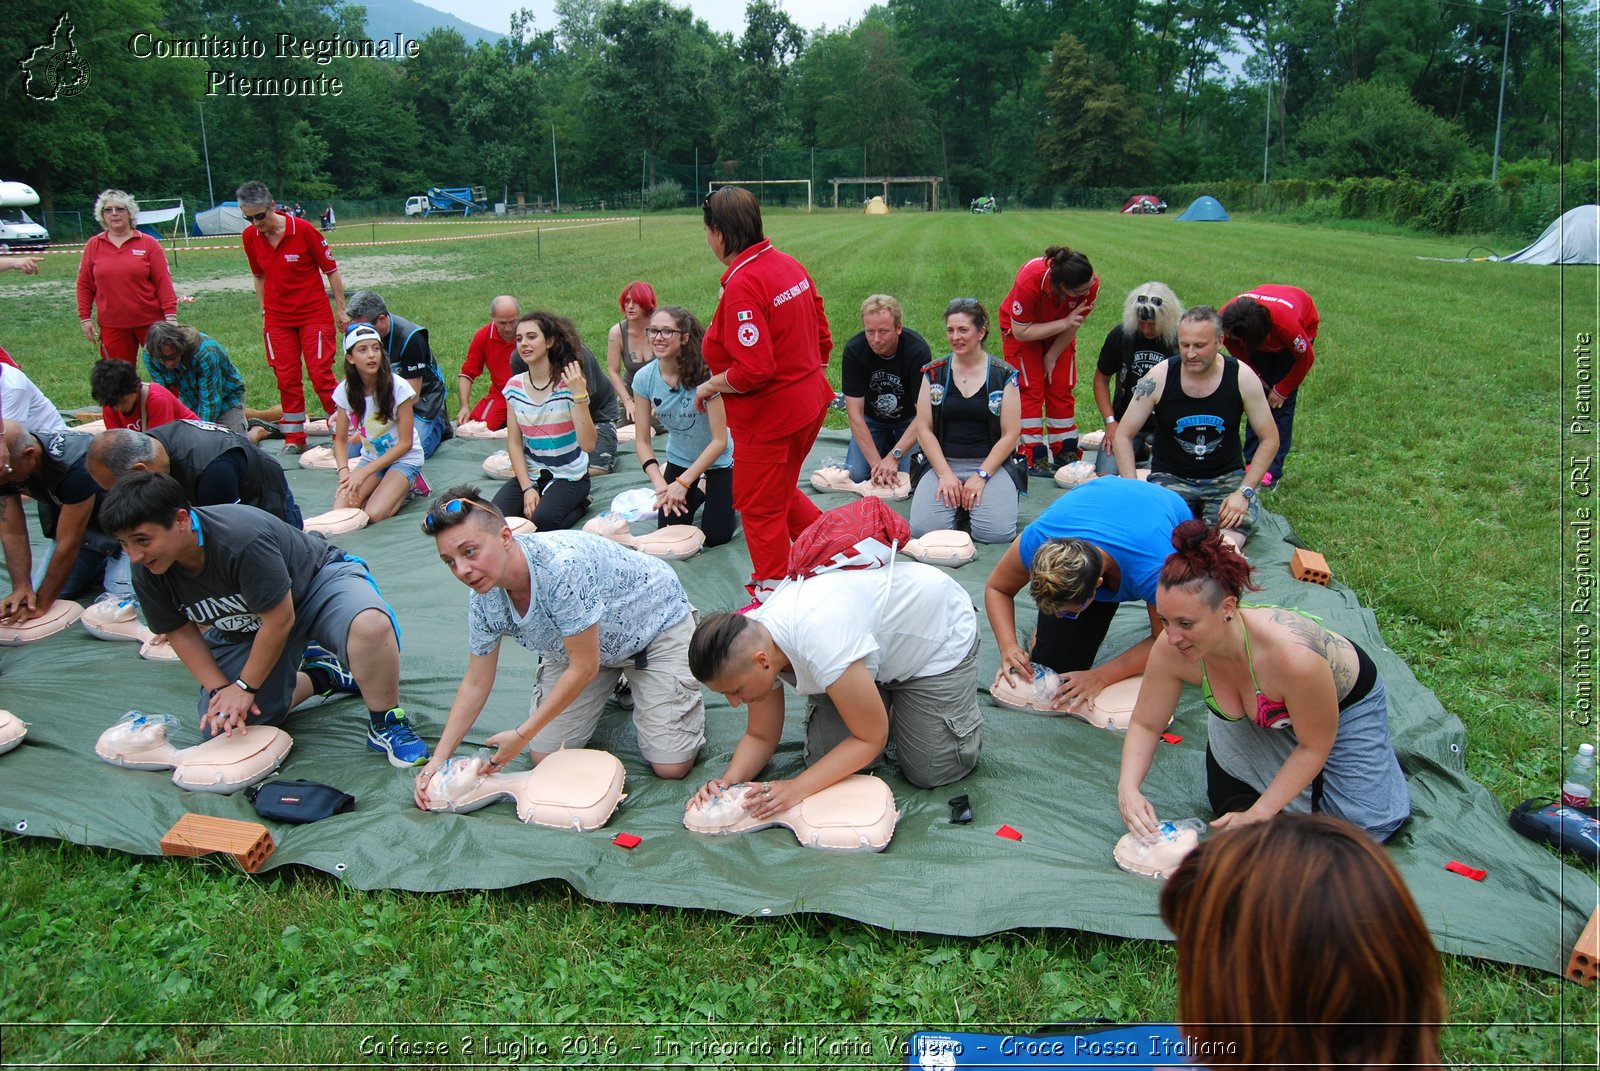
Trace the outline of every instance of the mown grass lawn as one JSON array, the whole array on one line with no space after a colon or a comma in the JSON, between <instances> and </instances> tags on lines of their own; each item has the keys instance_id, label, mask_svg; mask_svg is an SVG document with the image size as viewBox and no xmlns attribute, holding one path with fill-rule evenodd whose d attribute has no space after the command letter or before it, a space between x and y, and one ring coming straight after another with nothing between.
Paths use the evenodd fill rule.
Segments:
<instances>
[{"instance_id":1,"label":"mown grass lawn","mask_svg":"<svg viewBox=\"0 0 1600 1071\"><path fill-rule=\"evenodd\" d=\"M441 896L354 892L312 873L249 879L207 862L155 861L6 835L0 839L0 1017L4 1060L120 1065L155 1060L232 1064L507 1062L525 1049L545 1063L893 1065L900 1037L922 1023L967 1029L1081 1019L1169 1020L1176 1010L1171 946L1055 931L1016 932L975 940L896 934L830 918L738 919L715 914L587 903L559 884ZM1576 330L1594 330L1593 270L1431 263L1416 257L1457 255L1462 243L1249 221L1205 225L1101 213L903 214L882 218L830 212L770 215L768 233L809 267L827 301L838 344L859 328L855 307L870 292L893 292L938 351L947 299L977 295L994 314L1018 264L1053 243L1083 247L1102 276L1102 302L1082 333L1079 404L1085 430L1098 425L1087 385L1095 354L1134 284L1161 278L1188 304L1218 303L1260 282L1290 282L1311 291L1323 316L1317 364L1303 393L1288 480L1269 500L1375 612L1386 640L1467 727L1469 771L1507 803L1552 791L1577 727L1563 725L1558 699L1561 460L1559 390L1563 357ZM572 317L598 352L624 283L642 277L666 300L710 314L721 269L706 250L695 214L615 224L343 224L332 237L347 291L370 285L399 313L427 326L451 384L469 338L501 291ZM1541 973L1447 956L1448 1056L1454 1065L1594 1063L1596 995ZM87 405L91 351L79 332L72 300L76 256L50 256L38 279L0 278L1 340L60 407ZM252 405L276 402L242 253L183 251L174 268L183 319L220 339L246 374ZM772 1054L691 1049L694 1039L767 1039ZM382 1050L394 1038L447 1051ZM20 1028L66 1020L82 1027Z\"/></svg>"}]
</instances>

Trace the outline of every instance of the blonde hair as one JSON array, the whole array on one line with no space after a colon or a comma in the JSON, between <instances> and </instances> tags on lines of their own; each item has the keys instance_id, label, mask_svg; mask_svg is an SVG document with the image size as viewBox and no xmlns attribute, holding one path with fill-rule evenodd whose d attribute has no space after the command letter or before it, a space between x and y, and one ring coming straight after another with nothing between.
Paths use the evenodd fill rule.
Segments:
<instances>
[{"instance_id":1,"label":"blonde hair","mask_svg":"<svg viewBox=\"0 0 1600 1071\"><path fill-rule=\"evenodd\" d=\"M137 227L136 221L139 210L136 200L128 192L113 188L102 191L97 197L93 207L93 217L103 225L103 216L104 208L108 205L120 205L127 208L129 215L129 227Z\"/></svg>"},{"instance_id":2,"label":"blonde hair","mask_svg":"<svg viewBox=\"0 0 1600 1071\"><path fill-rule=\"evenodd\" d=\"M1124 334L1131 337L1137 335L1139 321L1137 313L1140 296L1160 299L1161 304L1156 307L1155 325L1157 337L1171 347L1176 345L1178 325L1185 310L1175 293L1164 283L1153 281L1142 284L1130 291L1125 300L1122 316L1122 325Z\"/></svg>"},{"instance_id":3,"label":"blonde hair","mask_svg":"<svg viewBox=\"0 0 1600 1071\"><path fill-rule=\"evenodd\" d=\"M1034 553L1030 566L1030 593L1040 615L1053 616L1073 606L1080 606L1094 594L1103 568L1101 552L1086 540L1074 538L1048 540Z\"/></svg>"},{"instance_id":4,"label":"blonde hair","mask_svg":"<svg viewBox=\"0 0 1600 1071\"><path fill-rule=\"evenodd\" d=\"M864 300L860 309L860 314L863 321L868 314L887 310L892 316L893 322L897 328L903 326L903 308L896 298L886 294L879 293L871 295Z\"/></svg>"}]
</instances>

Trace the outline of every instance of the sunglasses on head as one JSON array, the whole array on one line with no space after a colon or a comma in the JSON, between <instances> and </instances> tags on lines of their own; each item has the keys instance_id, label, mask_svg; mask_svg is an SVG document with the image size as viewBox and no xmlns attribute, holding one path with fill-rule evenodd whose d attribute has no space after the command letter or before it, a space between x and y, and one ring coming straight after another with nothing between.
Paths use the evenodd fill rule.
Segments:
<instances>
[{"instance_id":1,"label":"sunglasses on head","mask_svg":"<svg viewBox=\"0 0 1600 1071\"><path fill-rule=\"evenodd\" d=\"M487 506L471 499L457 497L445 502L429 511L422 521L422 527L426 535L434 535L446 528L460 522L467 511L472 508L479 509L503 523L505 519Z\"/></svg>"}]
</instances>

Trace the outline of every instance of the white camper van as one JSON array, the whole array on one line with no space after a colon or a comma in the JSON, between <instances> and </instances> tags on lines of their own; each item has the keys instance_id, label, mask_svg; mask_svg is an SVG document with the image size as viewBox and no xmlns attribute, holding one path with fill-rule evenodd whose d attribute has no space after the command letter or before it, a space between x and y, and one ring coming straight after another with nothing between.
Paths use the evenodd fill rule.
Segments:
<instances>
[{"instance_id":1,"label":"white camper van","mask_svg":"<svg viewBox=\"0 0 1600 1071\"><path fill-rule=\"evenodd\" d=\"M32 219L24 209L38 204L40 199L35 190L24 183L12 181L0 181L0 253L43 248L51 240L48 231Z\"/></svg>"}]
</instances>

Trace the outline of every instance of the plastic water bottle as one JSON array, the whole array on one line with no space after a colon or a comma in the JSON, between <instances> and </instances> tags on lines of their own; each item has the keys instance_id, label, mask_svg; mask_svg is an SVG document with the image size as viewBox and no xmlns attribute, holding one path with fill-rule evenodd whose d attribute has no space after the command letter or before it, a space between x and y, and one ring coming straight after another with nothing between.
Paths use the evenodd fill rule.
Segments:
<instances>
[{"instance_id":1,"label":"plastic water bottle","mask_svg":"<svg viewBox=\"0 0 1600 1071\"><path fill-rule=\"evenodd\" d=\"M1589 806L1593 796L1596 768L1595 748L1592 744L1583 743L1567 765L1562 788L1562 804L1580 809Z\"/></svg>"}]
</instances>

